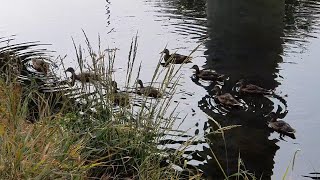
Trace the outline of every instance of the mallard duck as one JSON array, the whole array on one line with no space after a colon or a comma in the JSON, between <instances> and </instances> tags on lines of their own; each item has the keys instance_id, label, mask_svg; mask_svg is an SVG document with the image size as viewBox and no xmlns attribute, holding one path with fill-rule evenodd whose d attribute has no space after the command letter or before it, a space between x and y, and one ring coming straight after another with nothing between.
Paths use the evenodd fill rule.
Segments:
<instances>
[{"instance_id":1,"label":"mallard duck","mask_svg":"<svg viewBox=\"0 0 320 180\"><path fill-rule=\"evenodd\" d=\"M112 94L114 104L116 105L123 106L128 106L129 104L129 95L126 93L122 92L118 92L117 82L113 81L111 83L113 90L112 89L113 96Z\"/></svg>"},{"instance_id":2,"label":"mallard duck","mask_svg":"<svg viewBox=\"0 0 320 180\"><path fill-rule=\"evenodd\" d=\"M49 63L44 61L45 60L39 59L32 59L32 65L34 69L38 72L44 73L46 75L48 73L49 67Z\"/></svg>"},{"instance_id":3,"label":"mallard duck","mask_svg":"<svg viewBox=\"0 0 320 180\"><path fill-rule=\"evenodd\" d=\"M246 80L242 79L238 81L237 84L239 87L239 91L240 93L255 94L270 94L273 92L271 91L256 85L252 84L245 84L245 81Z\"/></svg>"},{"instance_id":4,"label":"mallard duck","mask_svg":"<svg viewBox=\"0 0 320 180\"><path fill-rule=\"evenodd\" d=\"M229 93L227 93L221 94L221 90L219 86L215 86L212 91L216 92L215 93L215 98L214 96L215 100L216 100L221 104L225 106L234 107L239 107L243 105L237 100Z\"/></svg>"},{"instance_id":5,"label":"mallard duck","mask_svg":"<svg viewBox=\"0 0 320 180\"><path fill-rule=\"evenodd\" d=\"M70 72L72 74L71 79L72 77L72 81L71 85L73 86L75 84L75 80L77 80L83 83L88 82L93 82L91 81L99 80L99 77L95 74L93 74L89 72L83 72L79 74L75 74L75 70L71 67L70 67L64 72Z\"/></svg>"},{"instance_id":6,"label":"mallard duck","mask_svg":"<svg viewBox=\"0 0 320 180\"><path fill-rule=\"evenodd\" d=\"M271 115L271 119L268 123L268 127L279 133L280 133L280 137L285 136L283 135L293 136L296 131L295 129L291 127L288 123L282 120L277 120L277 118L274 114L273 112Z\"/></svg>"},{"instance_id":7,"label":"mallard duck","mask_svg":"<svg viewBox=\"0 0 320 180\"><path fill-rule=\"evenodd\" d=\"M187 63L191 63L191 57L190 57L183 55L175 53L171 54L170 53L168 49L164 49L161 53L162 53L166 54L164 56L165 65L169 64L167 63L178 64Z\"/></svg>"},{"instance_id":8,"label":"mallard duck","mask_svg":"<svg viewBox=\"0 0 320 180\"><path fill-rule=\"evenodd\" d=\"M190 68L196 70L195 75L198 78L205 80L209 80L214 81L219 80L223 80L224 76L225 75L221 75L213 71L205 69L201 70L199 69L198 65L194 65Z\"/></svg>"},{"instance_id":9,"label":"mallard duck","mask_svg":"<svg viewBox=\"0 0 320 180\"><path fill-rule=\"evenodd\" d=\"M142 81L139 79L138 78L137 82L140 86L140 90L139 88L138 93L140 93L146 96L152 97L154 98L158 98L162 96L162 94L155 88L151 86L146 86L146 87L144 86Z\"/></svg>"}]
</instances>

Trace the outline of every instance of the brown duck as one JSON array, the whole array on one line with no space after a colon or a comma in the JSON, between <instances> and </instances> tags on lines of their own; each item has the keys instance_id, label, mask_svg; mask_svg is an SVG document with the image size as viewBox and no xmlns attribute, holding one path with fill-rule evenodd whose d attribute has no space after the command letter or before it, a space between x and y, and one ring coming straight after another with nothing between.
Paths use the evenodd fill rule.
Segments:
<instances>
[{"instance_id":1,"label":"brown duck","mask_svg":"<svg viewBox=\"0 0 320 180\"><path fill-rule=\"evenodd\" d=\"M161 53L162 53L166 54L164 56L165 65L167 65L169 63L176 64L191 63L191 57L175 53L171 54L170 53L168 49L164 49Z\"/></svg>"},{"instance_id":2,"label":"brown duck","mask_svg":"<svg viewBox=\"0 0 320 180\"><path fill-rule=\"evenodd\" d=\"M215 86L213 89L214 92L216 93L214 99L215 97L215 100L219 102L221 104L225 106L232 107L239 107L243 105L237 100L229 93L227 93L221 94L221 90L219 86Z\"/></svg>"},{"instance_id":3,"label":"brown duck","mask_svg":"<svg viewBox=\"0 0 320 180\"><path fill-rule=\"evenodd\" d=\"M44 73L46 75L48 73L49 67L49 63L44 61L45 60L39 59L32 59L32 65L34 69L38 72Z\"/></svg>"},{"instance_id":4,"label":"brown duck","mask_svg":"<svg viewBox=\"0 0 320 180\"><path fill-rule=\"evenodd\" d=\"M98 76L95 74L93 74L89 72L83 72L79 74L75 74L75 70L71 67L64 71L66 72L70 72L72 74L71 79L72 77L72 81L71 85L73 86L75 84L75 80L77 80L83 83L90 82L94 81L99 80L99 76Z\"/></svg>"},{"instance_id":5,"label":"brown duck","mask_svg":"<svg viewBox=\"0 0 320 180\"><path fill-rule=\"evenodd\" d=\"M242 80L239 80L237 84L239 87L239 91L240 93L253 94L272 94L272 91L266 89L256 85L252 84L245 84L245 80L241 79Z\"/></svg>"},{"instance_id":6,"label":"brown duck","mask_svg":"<svg viewBox=\"0 0 320 180\"><path fill-rule=\"evenodd\" d=\"M143 94L143 95L155 98L158 98L162 96L162 94L155 88L151 86L146 86L146 87L144 86L142 81L139 79L138 78L137 82L140 86L140 90L139 88L138 93Z\"/></svg>"},{"instance_id":7,"label":"brown duck","mask_svg":"<svg viewBox=\"0 0 320 180\"><path fill-rule=\"evenodd\" d=\"M218 80L222 80L224 79L224 75L221 75L213 71L205 69L201 70L199 69L198 65L194 65L190 68L196 70L195 75L198 78L205 80L215 81Z\"/></svg>"},{"instance_id":8,"label":"brown duck","mask_svg":"<svg viewBox=\"0 0 320 180\"><path fill-rule=\"evenodd\" d=\"M113 89L112 90L113 96L112 94L113 99L112 99L115 105L124 106L128 106L129 104L129 95L126 93L122 92L118 92L117 82L113 81L111 83Z\"/></svg>"},{"instance_id":9,"label":"brown duck","mask_svg":"<svg viewBox=\"0 0 320 180\"><path fill-rule=\"evenodd\" d=\"M268 123L268 127L272 129L280 134L280 137L285 136L283 135L293 136L296 131L295 129L291 127L288 123L282 120L277 120L277 118L275 114L273 112L271 115L271 119Z\"/></svg>"}]
</instances>

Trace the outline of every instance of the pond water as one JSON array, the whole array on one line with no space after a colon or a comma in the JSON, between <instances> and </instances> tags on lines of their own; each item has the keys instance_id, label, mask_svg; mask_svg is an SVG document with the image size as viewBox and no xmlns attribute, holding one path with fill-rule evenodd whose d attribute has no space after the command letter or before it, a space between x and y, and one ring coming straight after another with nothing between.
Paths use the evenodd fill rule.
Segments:
<instances>
[{"instance_id":1,"label":"pond water","mask_svg":"<svg viewBox=\"0 0 320 180\"><path fill-rule=\"evenodd\" d=\"M320 126L318 108L320 97L317 93L320 83L315 79L320 77L318 56L320 56L319 21L320 5L318 1L298 0L236 0L197 0L106 0L87 1L83 0L53 0L3 0L0 15L0 37L16 34L16 39L21 42L38 40L42 43L50 43L49 49L55 50L57 55L66 56L66 65L72 65L76 61L72 38L79 44L84 44L84 38L81 29L85 31L94 47L98 48L98 34L101 39L102 47L118 48L115 65L116 70L115 77L119 84L124 83L124 75L131 39L138 33L138 49L137 60L142 66L140 77L143 81L149 82L159 59L159 53L167 46L172 52L177 51L182 54L188 54L200 44L202 44L193 55L193 63L185 65L180 71L182 76L175 100L180 102L178 110L180 118L187 117L179 128L191 135L199 134L199 138L207 133L209 126L217 127L208 117L209 116L224 126L237 124L242 126L225 132L226 144L219 136L207 135L209 143L198 143L190 147L190 164L197 165L210 179L219 179L221 174L216 162L212 157L213 151L228 174L237 170L237 160L240 155L247 169L263 179L281 179L289 165L291 169L294 153L300 149L295 159L293 171L288 175L293 179L312 179L304 176L313 176L315 180L316 174L308 174L320 171L320 145L317 139L320 135ZM239 79L246 79L253 83L275 91L278 96L239 96L246 104L246 108L235 110L221 107L214 102L211 90L215 84L192 80L193 71L189 68L194 64L211 69L230 77L223 85L222 91L237 95L233 88ZM270 120L269 113L277 111L280 106L282 118L297 130L295 139L288 137L280 139L278 133L272 133L265 124ZM172 143L173 148L180 145ZM210 145L212 152L208 149Z\"/></svg>"}]
</instances>

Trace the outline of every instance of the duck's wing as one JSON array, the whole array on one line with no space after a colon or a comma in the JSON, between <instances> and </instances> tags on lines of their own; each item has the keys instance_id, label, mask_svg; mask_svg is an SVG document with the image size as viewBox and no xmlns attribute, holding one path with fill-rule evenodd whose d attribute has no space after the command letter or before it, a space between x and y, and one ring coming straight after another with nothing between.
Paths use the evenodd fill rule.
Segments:
<instances>
[{"instance_id":1,"label":"duck's wing","mask_svg":"<svg viewBox=\"0 0 320 180\"><path fill-rule=\"evenodd\" d=\"M153 97L156 98L161 96L159 91L155 88L151 86L147 86L143 88L143 92L141 92L147 96Z\"/></svg>"},{"instance_id":2,"label":"duck's wing","mask_svg":"<svg viewBox=\"0 0 320 180\"><path fill-rule=\"evenodd\" d=\"M215 71L207 70L199 70L201 71L197 74L195 74L196 76L204 80L217 80L215 79L219 78L219 73L218 75Z\"/></svg>"},{"instance_id":3,"label":"duck's wing","mask_svg":"<svg viewBox=\"0 0 320 180\"><path fill-rule=\"evenodd\" d=\"M288 124L284 121L282 120L278 120L274 122L270 122L269 125L270 127L276 129L277 130L281 130Z\"/></svg>"},{"instance_id":4,"label":"duck's wing","mask_svg":"<svg viewBox=\"0 0 320 180\"><path fill-rule=\"evenodd\" d=\"M204 76L208 76L219 77L220 75L214 71L208 70L202 70L200 73L200 75Z\"/></svg>"},{"instance_id":5,"label":"duck's wing","mask_svg":"<svg viewBox=\"0 0 320 180\"><path fill-rule=\"evenodd\" d=\"M268 90L259 86L251 84L249 84L245 86L247 88L245 89L251 90L255 90L267 92Z\"/></svg>"},{"instance_id":6,"label":"duck's wing","mask_svg":"<svg viewBox=\"0 0 320 180\"><path fill-rule=\"evenodd\" d=\"M242 104L231 95L232 94L227 93L226 96L228 100L230 103L230 104L238 106L239 105L240 105Z\"/></svg>"},{"instance_id":7,"label":"duck's wing","mask_svg":"<svg viewBox=\"0 0 320 180\"><path fill-rule=\"evenodd\" d=\"M229 93L225 93L225 94L218 96L218 100L223 103L227 105L235 106L239 106L242 104L237 100Z\"/></svg>"},{"instance_id":8,"label":"duck's wing","mask_svg":"<svg viewBox=\"0 0 320 180\"><path fill-rule=\"evenodd\" d=\"M282 131L286 133L295 133L296 132L294 128L293 128L287 123L285 123L281 128Z\"/></svg>"},{"instance_id":9,"label":"duck's wing","mask_svg":"<svg viewBox=\"0 0 320 180\"><path fill-rule=\"evenodd\" d=\"M187 57L187 56L176 53L170 55L173 56L175 58L184 59L182 58L186 59Z\"/></svg>"},{"instance_id":10,"label":"duck's wing","mask_svg":"<svg viewBox=\"0 0 320 180\"><path fill-rule=\"evenodd\" d=\"M190 63L191 61L191 57L185 56L186 55L176 54L177 53L171 55L174 59L176 63Z\"/></svg>"}]
</instances>

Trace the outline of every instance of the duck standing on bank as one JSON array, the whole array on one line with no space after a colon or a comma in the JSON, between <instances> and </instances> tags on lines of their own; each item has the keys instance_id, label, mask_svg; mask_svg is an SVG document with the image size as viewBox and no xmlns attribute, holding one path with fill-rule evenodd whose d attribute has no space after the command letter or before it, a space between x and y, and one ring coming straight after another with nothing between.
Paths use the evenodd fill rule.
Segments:
<instances>
[{"instance_id":1,"label":"duck standing on bank","mask_svg":"<svg viewBox=\"0 0 320 180\"><path fill-rule=\"evenodd\" d=\"M168 49L164 49L161 53L162 53L166 54L164 55L164 59L165 63L164 66L168 65L169 63L176 64L191 63L191 59L192 59L191 57L175 53L171 54L170 53Z\"/></svg>"},{"instance_id":2,"label":"duck standing on bank","mask_svg":"<svg viewBox=\"0 0 320 180\"><path fill-rule=\"evenodd\" d=\"M199 65L194 65L190 68L196 70L195 75L196 77L201 79L203 80L216 81L220 81L224 80L224 75L219 74L214 71L213 71L206 69L200 70L198 66Z\"/></svg>"},{"instance_id":3,"label":"duck standing on bank","mask_svg":"<svg viewBox=\"0 0 320 180\"><path fill-rule=\"evenodd\" d=\"M47 75L47 74L49 70L49 63L41 59L32 59L32 65L33 67L36 71L44 74Z\"/></svg>"},{"instance_id":4,"label":"duck standing on bank","mask_svg":"<svg viewBox=\"0 0 320 180\"><path fill-rule=\"evenodd\" d=\"M111 83L112 89L113 87L112 92L113 102L115 105L124 106L128 106L129 104L130 98L129 100L129 95L127 93L123 92L118 92L117 82L113 81Z\"/></svg>"},{"instance_id":5,"label":"duck standing on bank","mask_svg":"<svg viewBox=\"0 0 320 180\"><path fill-rule=\"evenodd\" d=\"M269 90L253 84L246 84L244 79L242 79L238 81L237 84L239 87L239 91L240 93L251 94L262 94L260 95L268 94L272 94L272 91Z\"/></svg>"},{"instance_id":6,"label":"duck standing on bank","mask_svg":"<svg viewBox=\"0 0 320 180\"><path fill-rule=\"evenodd\" d=\"M216 92L215 93L215 97L214 97L216 101L217 101L224 106L233 107L241 107L242 105L239 101L234 98L230 93L227 93L221 94L221 89L220 87L216 85L213 89L212 91Z\"/></svg>"},{"instance_id":7,"label":"duck standing on bank","mask_svg":"<svg viewBox=\"0 0 320 180\"><path fill-rule=\"evenodd\" d=\"M286 122L282 120L277 120L276 114L273 112L269 115L271 115L271 119L268 123L268 127L272 129L280 134L280 136L281 140L283 136L286 135L295 139L294 133L297 131L293 128Z\"/></svg>"},{"instance_id":8,"label":"duck standing on bank","mask_svg":"<svg viewBox=\"0 0 320 180\"><path fill-rule=\"evenodd\" d=\"M139 94L143 94L143 95L151 97L156 98L162 97L162 94L155 88L151 86L144 86L142 81L139 79L137 79L137 83L141 86L140 87L138 91Z\"/></svg>"},{"instance_id":9,"label":"duck standing on bank","mask_svg":"<svg viewBox=\"0 0 320 180\"><path fill-rule=\"evenodd\" d=\"M72 77L72 81L71 85L74 86L75 82L75 80L77 80L83 83L90 82L94 81L99 80L99 76L95 74L88 72L83 72L79 74L75 74L75 70L71 67L64 71L66 72L70 72L72 74L71 79Z\"/></svg>"}]
</instances>

